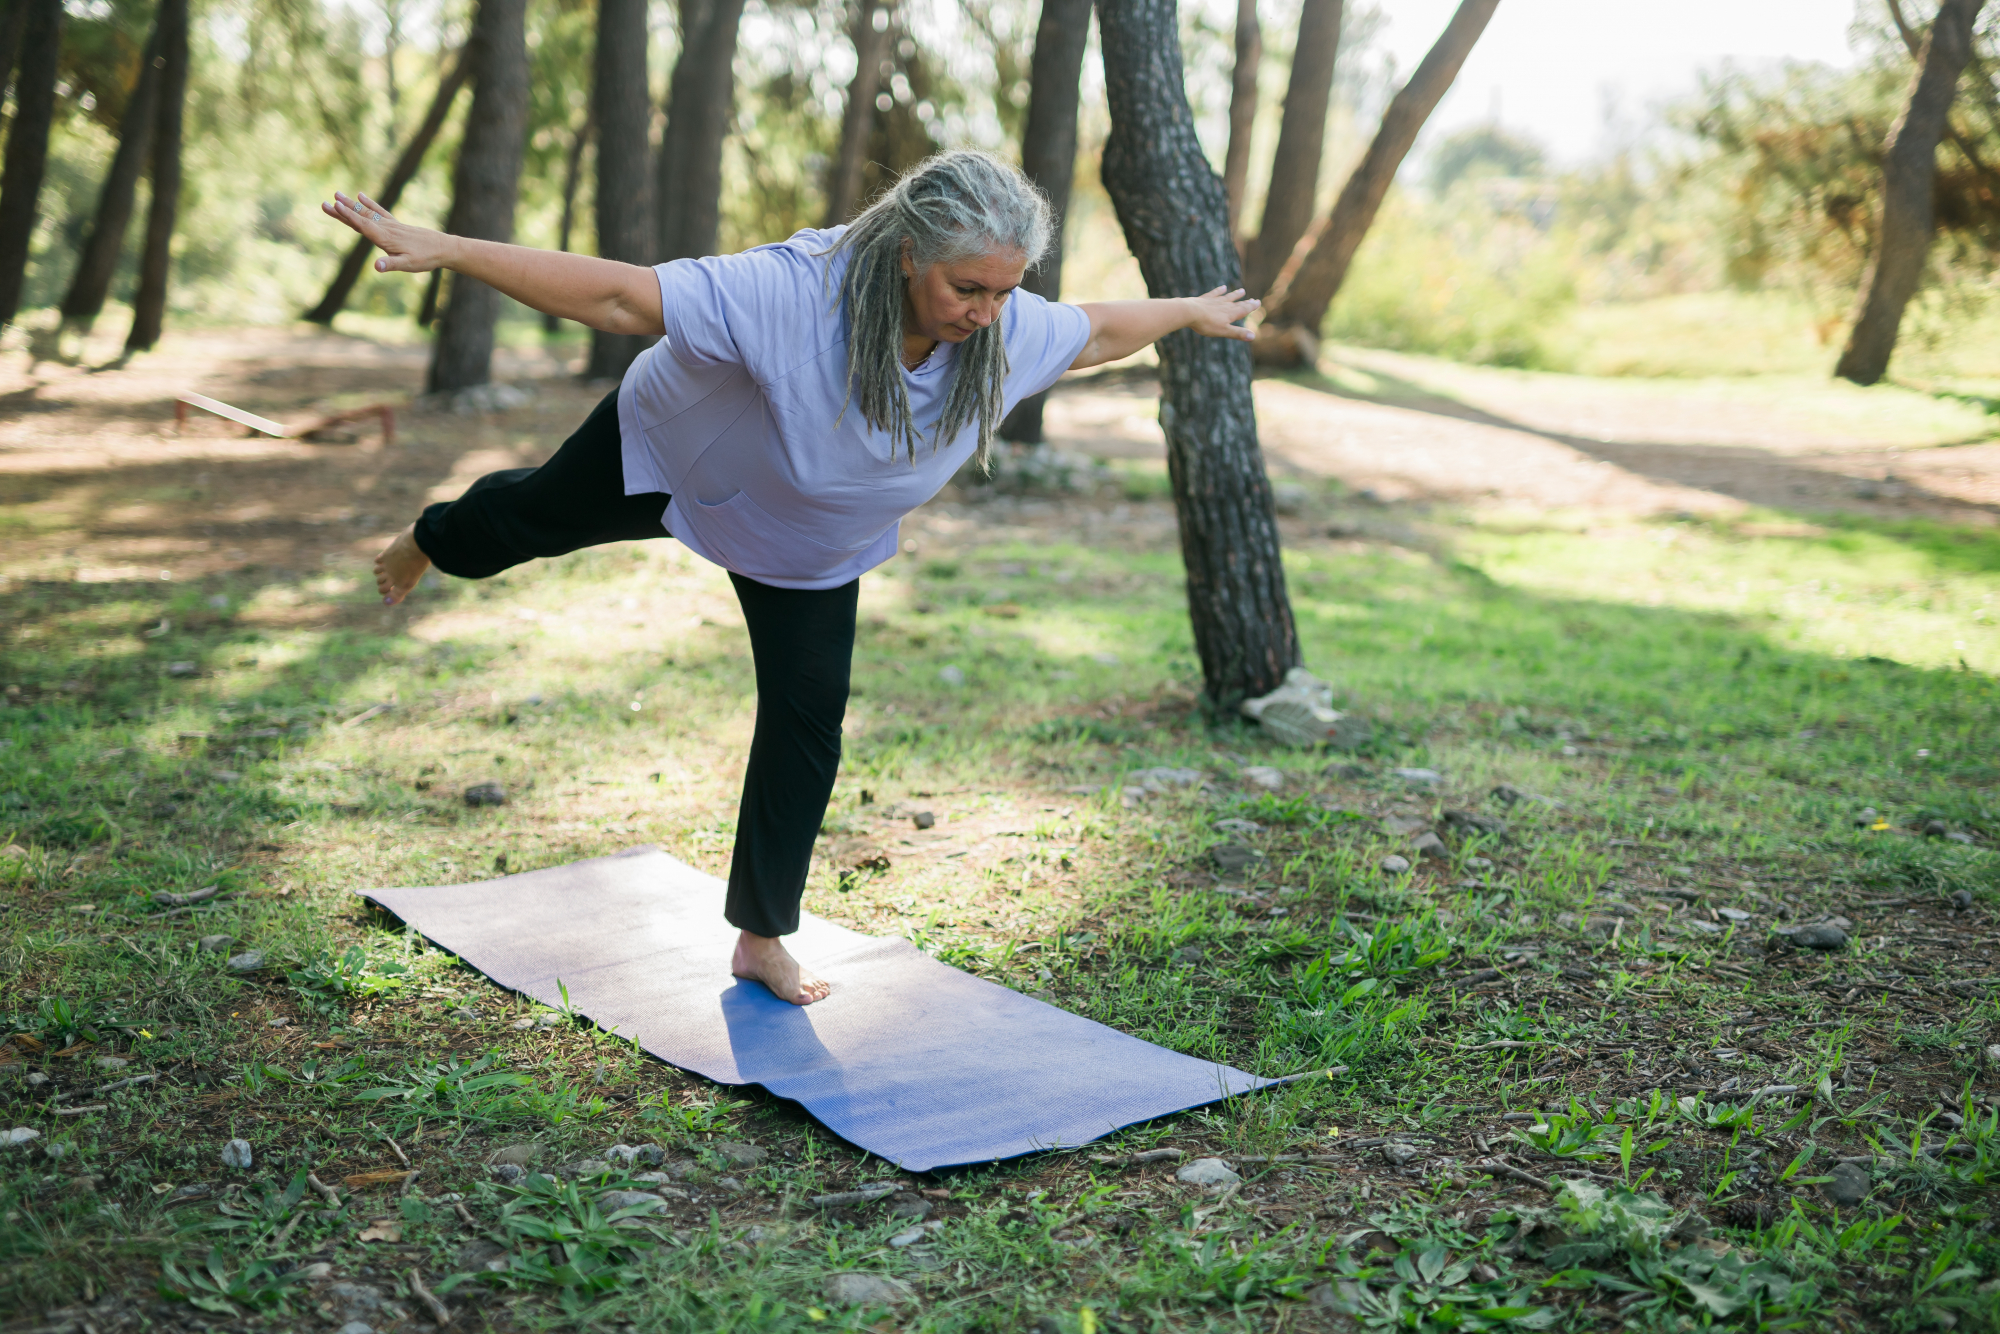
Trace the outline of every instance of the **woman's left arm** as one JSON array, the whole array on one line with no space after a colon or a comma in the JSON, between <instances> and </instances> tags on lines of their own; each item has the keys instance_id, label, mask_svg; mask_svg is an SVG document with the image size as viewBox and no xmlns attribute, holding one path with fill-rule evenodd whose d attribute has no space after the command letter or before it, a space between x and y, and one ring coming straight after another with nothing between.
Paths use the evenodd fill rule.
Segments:
<instances>
[{"instance_id":1,"label":"woman's left arm","mask_svg":"<svg viewBox=\"0 0 2000 1334\"><path fill-rule=\"evenodd\" d=\"M1090 319L1090 337L1069 369L1076 370L1124 358L1177 330L1189 329L1208 337L1255 340L1256 331L1236 323L1261 307L1261 301L1245 298L1241 289L1232 292L1220 287L1199 297L1088 303L1079 305Z\"/></svg>"}]
</instances>

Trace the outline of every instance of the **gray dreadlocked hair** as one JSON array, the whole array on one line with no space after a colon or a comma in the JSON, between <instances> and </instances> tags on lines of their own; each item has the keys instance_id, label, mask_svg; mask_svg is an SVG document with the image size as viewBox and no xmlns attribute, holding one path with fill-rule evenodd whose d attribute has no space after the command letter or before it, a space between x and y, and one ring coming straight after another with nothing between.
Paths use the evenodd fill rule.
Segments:
<instances>
[{"instance_id":1,"label":"gray dreadlocked hair","mask_svg":"<svg viewBox=\"0 0 2000 1334\"><path fill-rule=\"evenodd\" d=\"M892 454L905 445L914 465L919 434L913 421L901 363L907 281L899 263L907 245L916 272L1001 251L1023 252L1031 268L1044 255L1051 237L1052 212L1046 197L1017 169L985 151L957 150L936 154L915 166L859 216L826 254L851 253L839 294L849 329L848 404L857 402L865 422L890 434ZM985 467L999 419L1008 360L999 319L959 344L943 409L932 435L932 447L956 438L969 423L978 423L978 460Z\"/></svg>"}]
</instances>

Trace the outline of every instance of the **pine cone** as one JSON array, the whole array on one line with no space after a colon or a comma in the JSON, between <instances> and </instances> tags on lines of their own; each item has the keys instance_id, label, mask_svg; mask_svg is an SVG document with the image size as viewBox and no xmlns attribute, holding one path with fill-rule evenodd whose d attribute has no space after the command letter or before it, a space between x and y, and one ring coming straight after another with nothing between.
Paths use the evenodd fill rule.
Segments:
<instances>
[{"instance_id":1,"label":"pine cone","mask_svg":"<svg viewBox=\"0 0 2000 1334\"><path fill-rule=\"evenodd\" d=\"M1761 1228L1768 1225L1776 1216L1777 1210L1769 1201L1744 1198L1729 1202L1721 1211L1721 1219L1725 1225L1732 1228L1747 1229Z\"/></svg>"}]
</instances>

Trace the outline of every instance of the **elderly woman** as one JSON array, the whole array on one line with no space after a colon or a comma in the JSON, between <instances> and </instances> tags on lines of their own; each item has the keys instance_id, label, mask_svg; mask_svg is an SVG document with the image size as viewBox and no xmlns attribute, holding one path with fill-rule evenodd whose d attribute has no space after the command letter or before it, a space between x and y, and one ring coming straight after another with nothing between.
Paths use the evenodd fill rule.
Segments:
<instances>
[{"instance_id":1,"label":"elderly woman","mask_svg":"<svg viewBox=\"0 0 2000 1334\"><path fill-rule=\"evenodd\" d=\"M396 221L366 197L337 196L324 210L382 249L377 271L455 270L543 312L613 333L663 335L544 465L483 476L455 501L430 506L377 557L376 579L386 604L404 599L430 564L455 577L482 578L523 562L613 541L671 536L731 574L752 643L759 703L744 783L724 916L740 931L731 971L800 1006L827 996L830 985L799 967L780 938L795 931L812 849L836 775L854 639L859 576L896 553L900 519L930 499L972 457L986 458L998 423L1017 402L1049 387L1064 371L1124 358L1176 329L1229 339L1255 336L1237 323L1258 304L1219 289L1199 297L1064 305L1016 289L1051 240L1048 203L1020 172L988 154L957 150L922 162L852 223L732 255L643 267L448 235Z\"/></svg>"}]
</instances>

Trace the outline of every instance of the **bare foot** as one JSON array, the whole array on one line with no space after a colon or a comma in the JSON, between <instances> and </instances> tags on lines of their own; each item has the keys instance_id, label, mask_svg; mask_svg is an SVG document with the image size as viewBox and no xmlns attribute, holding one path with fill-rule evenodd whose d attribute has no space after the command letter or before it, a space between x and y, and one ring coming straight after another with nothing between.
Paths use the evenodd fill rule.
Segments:
<instances>
[{"instance_id":1,"label":"bare foot","mask_svg":"<svg viewBox=\"0 0 2000 1334\"><path fill-rule=\"evenodd\" d=\"M743 930L734 951L731 971L737 977L759 981L780 999L803 1006L824 998L830 993L830 984L801 968L784 947L780 938L757 936Z\"/></svg>"},{"instance_id":2,"label":"bare foot","mask_svg":"<svg viewBox=\"0 0 2000 1334\"><path fill-rule=\"evenodd\" d=\"M414 588L431 563L414 539L414 524L403 529L376 558L374 564L375 579L385 605L395 605L404 599Z\"/></svg>"}]
</instances>

